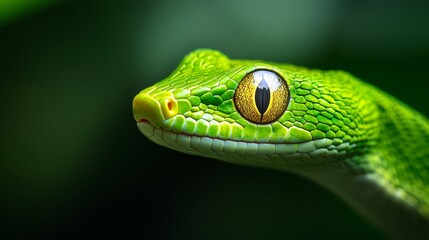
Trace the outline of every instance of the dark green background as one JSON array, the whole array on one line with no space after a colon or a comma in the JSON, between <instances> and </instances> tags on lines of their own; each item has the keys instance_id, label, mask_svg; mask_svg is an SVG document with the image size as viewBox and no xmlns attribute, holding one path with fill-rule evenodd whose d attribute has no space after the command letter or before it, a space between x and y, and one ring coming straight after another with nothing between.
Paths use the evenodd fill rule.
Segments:
<instances>
[{"instance_id":1,"label":"dark green background","mask_svg":"<svg viewBox=\"0 0 429 240\"><path fill-rule=\"evenodd\" d=\"M131 102L136 93L167 76L177 65L184 55L195 48L206 47L218 49L233 58L256 59L285 62L317 68L346 70L379 87L429 116L428 96L429 18L426 1L344 1L340 0L238 1L221 0L203 3L198 1L82 1L62 2L29 12L0 25L1 182L1 212L0 237L17 238L27 237L71 239L84 238L179 239L376 239L385 237L334 195L316 184L296 176L280 172L243 167L175 152L152 143L139 132L132 117Z\"/></svg>"}]
</instances>

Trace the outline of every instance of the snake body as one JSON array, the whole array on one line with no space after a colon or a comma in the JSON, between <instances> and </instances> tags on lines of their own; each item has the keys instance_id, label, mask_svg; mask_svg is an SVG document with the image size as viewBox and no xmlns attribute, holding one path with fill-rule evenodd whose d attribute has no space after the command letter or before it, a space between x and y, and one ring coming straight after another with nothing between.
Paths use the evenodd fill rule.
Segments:
<instances>
[{"instance_id":1,"label":"snake body","mask_svg":"<svg viewBox=\"0 0 429 240\"><path fill-rule=\"evenodd\" d=\"M258 60L240 60L230 59L219 51L207 49L198 49L187 55L173 73L165 79L141 91L133 100L133 113L140 131L153 142L178 151L239 164L282 170L295 173L308 178L333 191L375 224L393 237L407 239L416 238L429 239L429 122L426 117L395 98L344 71L325 71Z\"/></svg>"}]
</instances>

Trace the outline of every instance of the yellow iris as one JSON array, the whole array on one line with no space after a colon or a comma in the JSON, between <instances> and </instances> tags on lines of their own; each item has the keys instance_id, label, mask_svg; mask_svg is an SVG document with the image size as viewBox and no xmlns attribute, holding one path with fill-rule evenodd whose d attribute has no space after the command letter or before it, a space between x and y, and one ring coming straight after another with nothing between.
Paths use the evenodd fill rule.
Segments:
<instances>
[{"instance_id":1,"label":"yellow iris","mask_svg":"<svg viewBox=\"0 0 429 240\"><path fill-rule=\"evenodd\" d=\"M243 117L252 122L257 123L270 123L278 119L282 115L286 108L289 100L289 92L285 81L277 74L273 72L265 70L257 70L247 74L240 82L235 92L234 99L235 107Z\"/></svg>"}]
</instances>

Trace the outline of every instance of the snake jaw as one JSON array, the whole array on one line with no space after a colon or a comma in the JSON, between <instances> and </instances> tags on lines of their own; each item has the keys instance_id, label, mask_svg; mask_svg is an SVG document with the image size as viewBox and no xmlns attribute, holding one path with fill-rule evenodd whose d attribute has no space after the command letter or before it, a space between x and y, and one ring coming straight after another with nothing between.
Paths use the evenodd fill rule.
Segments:
<instances>
[{"instance_id":1,"label":"snake jaw","mask_svg":"<svg viewBox=\"0 0 429 240\"><path fill-rule=\"evenodd\" d=\"M282 166L286 169L292 167L312 167L314 163L323 164L327 159L339 157L346 154L346 149L356 147L347 143L337 146L332 145L332 141L328 139L321 139L300 143L268 143L248 142L194 135L181 132L173 132L162 127L157 127L146 121L142 121L137 124L140 131L148 138L155 143L174 150L188 154L203 156L239 164L252 165L256 165L265 167L276 166Z\"/></svg>"}]
</instances>

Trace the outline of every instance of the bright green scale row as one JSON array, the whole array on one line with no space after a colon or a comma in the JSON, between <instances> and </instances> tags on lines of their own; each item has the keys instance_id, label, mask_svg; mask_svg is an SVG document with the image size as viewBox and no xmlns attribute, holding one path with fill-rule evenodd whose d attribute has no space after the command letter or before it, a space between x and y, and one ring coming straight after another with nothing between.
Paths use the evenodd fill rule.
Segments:
<instances>
[{"instance_id":1,"label":"bright green scale row","mask_svg":"<svg viewBox=\"0 0 429 240\"><path fill-rule=\"evenodd\" d=\"M299 174L315 181L337 193L378 226L395 236L403 237L416 236L429 236L428 223L429 211L429 122L424 116L383 92L345 72L313 70L286 64L279 64L256 60L232 60L215 50L196 50L188 55L169 77L140 92L133 101L134 116L142 133L156 143L179 151L241 164L279 169ZM289 89L289 100L285 111L273 123L259 124L248 120L235 108L234 97L237 87L246 75L257 70L268 70L283 78Z\"/></svg>"}]
</instances>

